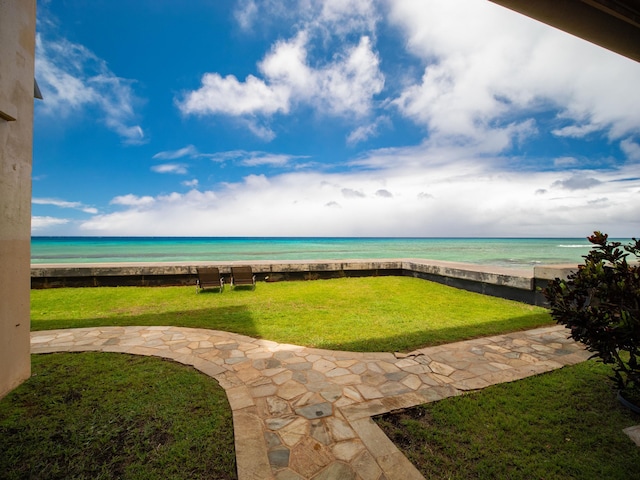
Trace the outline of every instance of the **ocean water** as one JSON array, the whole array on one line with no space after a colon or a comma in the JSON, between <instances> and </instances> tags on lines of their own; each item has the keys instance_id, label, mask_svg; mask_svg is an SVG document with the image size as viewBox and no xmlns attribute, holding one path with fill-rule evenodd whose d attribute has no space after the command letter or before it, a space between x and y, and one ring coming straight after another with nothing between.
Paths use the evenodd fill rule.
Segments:
<instances>
[{"instance_id":1,"label":"ocean water","mask_svg":"<svg viewBox=\"0 0 640 480\"><path fill-rule=\"evenodd\" d=\"M32 264L149 262L182 262L189 263L201 261L321 260L400 258L414 258L464 262L505 267L524 268L542 264L580 263L591 247L587 239L571 238L329 238L325 237L279 238L129 237L33 237L31 243L32 251L31 256ZM621 239L624 244L629 240Z\"/></svg>"}]
</instances>

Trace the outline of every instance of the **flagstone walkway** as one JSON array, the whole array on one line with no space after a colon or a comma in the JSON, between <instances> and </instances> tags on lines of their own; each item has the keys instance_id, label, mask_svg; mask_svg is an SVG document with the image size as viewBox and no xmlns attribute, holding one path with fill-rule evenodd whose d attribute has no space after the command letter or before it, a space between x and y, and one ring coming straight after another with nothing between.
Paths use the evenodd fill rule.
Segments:
<instances>
[{"instance_id":1,"label":"flagstone walkway","mask_svg":"<svg viewBox=\"0 0 640 480\"><path fill-rule=\"evenodd\" d=\"M31 337L32 353L100 351L164 357L189 365L216 379L226 391L233 413L238 479L317 480L344 479L380 480L410 480L424 478L374 423L370 416L441 399L498 383L512 381L586 360L589 355L582 346L570 340L564 327L555 326L415 350L408 354L342 352L316 349L278 343L220 331L172 327L105 327L32 332Z\"/></svg>"}]
</instances>

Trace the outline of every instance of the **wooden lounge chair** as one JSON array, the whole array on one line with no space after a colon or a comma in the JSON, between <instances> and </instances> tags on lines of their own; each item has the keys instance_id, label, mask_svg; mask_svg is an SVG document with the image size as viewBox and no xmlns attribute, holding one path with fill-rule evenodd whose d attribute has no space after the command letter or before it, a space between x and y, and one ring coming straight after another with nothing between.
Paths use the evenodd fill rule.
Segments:
<instances>
[{"instance_id":1,"label":"wooden lounge chair","mask_svg":"<svg viewBox=\"0 0 640 480\"><path fill-rule=\"evenodd\" d=\"M218 267L197 267L197 273L198 277L196 281L196 289L197 293L198 293L205 288L209 287L214 288L219 288L221 293L224 288L224 281L220 274Z\"/></svg>"},{"instance_id":2,"label":"wooden lounge chair","mask_svg":"<svg viewBox=\"0 0 640 480\"><path fill-rule=\"evenodd\" d=\"M239 266L235 267L231 267L232 276L231 281L233 287L242 286L250 286L255 290L256 280L255 276L252 272L251 266Z\"/></svg>"}]
</instances>

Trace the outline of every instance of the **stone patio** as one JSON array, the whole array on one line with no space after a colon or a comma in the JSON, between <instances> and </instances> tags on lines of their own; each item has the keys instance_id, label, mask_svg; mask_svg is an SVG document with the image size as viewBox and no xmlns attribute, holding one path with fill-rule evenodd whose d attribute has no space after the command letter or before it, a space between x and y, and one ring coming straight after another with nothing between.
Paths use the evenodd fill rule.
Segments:
<instances>
[{"instance_id":1,"label":"stone patio","mask_svg":"<svg viewBox=\"0 0 640 480\"><path fill-rule=\"evenodd\" d=\"M374 423L371 416L438 400L494 384L516 380L586 360L590 354L568 337L564 326L549 327L421 349L408 353L359 353L323 350L278 343L220 331L172 327L105 327L31 332L31 353L100 351L164 357L189 365L216 379L225 390L233 413L238 479L317 480L330 479L401 480L424 478Z\"/></svg>"}]
</instances>

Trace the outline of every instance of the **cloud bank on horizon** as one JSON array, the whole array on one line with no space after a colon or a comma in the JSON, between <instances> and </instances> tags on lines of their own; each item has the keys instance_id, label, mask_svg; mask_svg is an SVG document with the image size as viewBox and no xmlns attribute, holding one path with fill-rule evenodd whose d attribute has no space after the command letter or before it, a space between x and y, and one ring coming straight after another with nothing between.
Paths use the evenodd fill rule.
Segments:
<instances>
[{"instance_id":1,"label":"cloud bank on horizon","mask_svg":"<svg viewBox=\"0 0 640 480\"><path fill-rule=\"evenodd\" d=\"M483 0L327 0L290 3L283 0L240 0L211 6L211 2L139 2L134 6L119 0L106 5L60 5L48 1L39 6L36 73L45 100L35 105L33 235L265 236L585 236L598 229L620 237L639 236L640 221L640 64Z\"/></svg>"}]
</instances>

